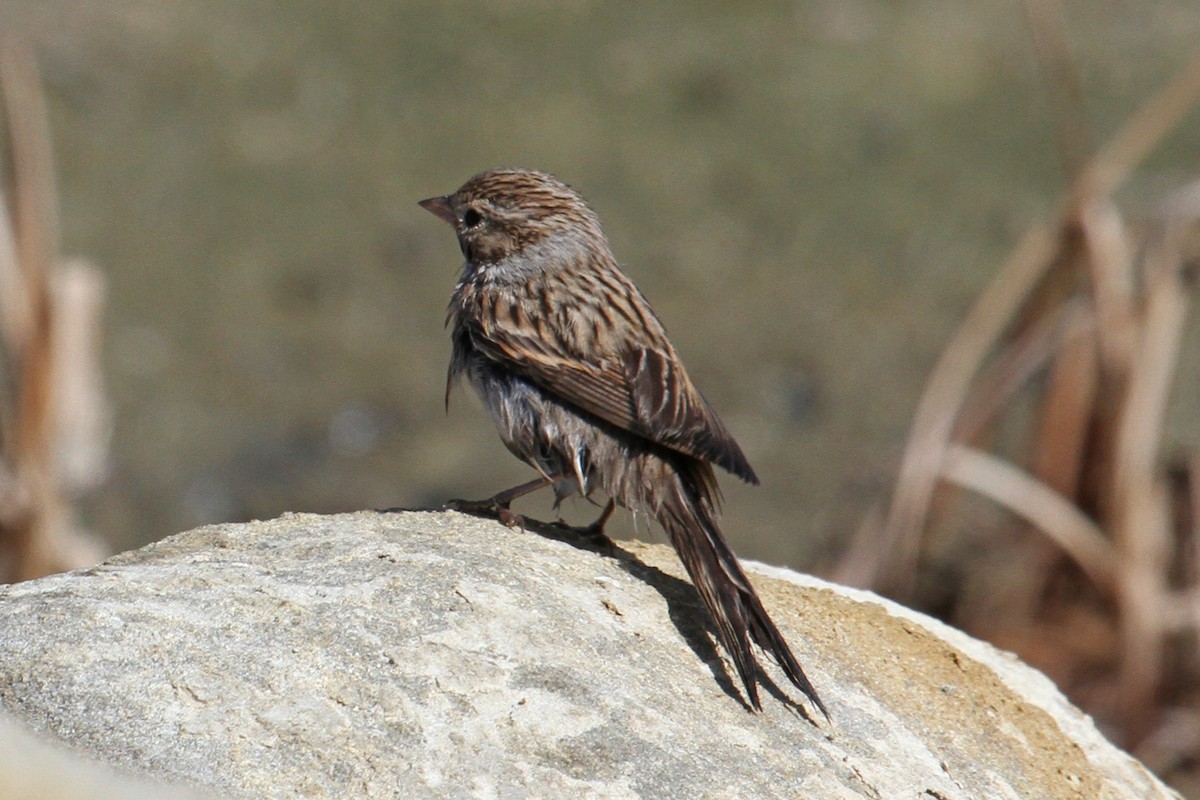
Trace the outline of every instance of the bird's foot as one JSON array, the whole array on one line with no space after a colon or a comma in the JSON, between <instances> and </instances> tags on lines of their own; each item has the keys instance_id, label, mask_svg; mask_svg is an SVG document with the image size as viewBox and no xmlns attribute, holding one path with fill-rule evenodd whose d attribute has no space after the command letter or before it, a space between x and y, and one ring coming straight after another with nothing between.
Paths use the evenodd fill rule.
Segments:
<instances>
[{"instance_id":1,"label":"bird's foot","mask_svg":"<svg viewBox=\"0 0 1200 800\"><path fill-rule=\"evenodd\" d=\"M606 505L598 518L591 524L578 530L583 535L598 538L607 538L604 531L607 522L615 509L615 501L610 498Z\"/></svg>"},{"instance_id":2,"label":"bird's foot","mask_svg":"<svg viewBox=\"0 0 1200 800\"><path fill-rule=\"evenodd\" d=\"M468 514L496 519L509 528L525 529L525 521L523 517L509 508L509 503L503 499L496 497L483 500L452 499L446 502L443 507L448 510L453 510Z\"/></svg>"},{"instance_id":3,"label":"bird's foot","mask_svg":"<svg viewBox=\"0 0 1200 800\"><path fill-rule=\"evenodd\" d=\"M497 506L497 517L501 523L510 528L518 528L524 531L525 525L525 520L523 516L503 506Z\"/></svg>"},{"instance_id":4,"label":"bird's foot","mask_svg":"<svg viewBox=\"0 0 1200 800\"><path fill-rule=\"evenodd\" d=\"M586 526L571 526L561 519L555 522L555 526L566 532L591 540L606 546L611 550L614 546L612 541L604 532L605 526L615 507L615 502L610 499L599 517L593 522Z\"/></svg>"}]
</instances>

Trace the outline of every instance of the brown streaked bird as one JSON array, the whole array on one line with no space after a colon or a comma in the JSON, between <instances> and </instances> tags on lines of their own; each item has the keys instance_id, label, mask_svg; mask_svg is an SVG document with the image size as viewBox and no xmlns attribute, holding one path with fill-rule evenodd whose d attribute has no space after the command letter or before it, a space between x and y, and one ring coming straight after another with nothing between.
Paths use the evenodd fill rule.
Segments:
<instances>
[{"instance_id":1,"label":"brown streaked bird","mask_svg":"<svg viewBox=\"0 0 1200 800\"><path fill-rule=\"evenodd\" d=\"M483 502L510 525L521 519L507 509L514 498L552 484L558 500L578 492L586 497L599 487L610 501L594 527L602 526L615 504L656 519L667 534L712 616L720 640L732 659L753 709L762 710L751 640L773 656L788 677L828 718L827 710L767 612L717 524L719 493L713 463L754 485L759 481L737 443L689 378L661 323L642 294L618 267L597 216L576 191L547 173L505 168L476 175L452 194L423 200L419 204L454 227L465 262L447 312L453 343L446 393L465 374L492 417L507 448L541 476Z\"/></svg>"}]
</instances>

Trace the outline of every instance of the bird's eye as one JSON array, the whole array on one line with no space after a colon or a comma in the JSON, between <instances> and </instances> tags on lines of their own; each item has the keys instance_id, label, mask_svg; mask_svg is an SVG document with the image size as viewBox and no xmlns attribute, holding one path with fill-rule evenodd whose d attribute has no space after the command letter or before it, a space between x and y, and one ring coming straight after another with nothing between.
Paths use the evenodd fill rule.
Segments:
<instances>
[{"instance_id":1,"label":"bird's eye","mask_svg":"<svg viewBox=\"0 0 1200 800\"><path fill-rule=\"evenodd\" d=\"M482 218L479 212L474 209L469 208L463 213L462 220L463 226L466 228L473 228L481 222Z\"/></svg>"}]
</instances>

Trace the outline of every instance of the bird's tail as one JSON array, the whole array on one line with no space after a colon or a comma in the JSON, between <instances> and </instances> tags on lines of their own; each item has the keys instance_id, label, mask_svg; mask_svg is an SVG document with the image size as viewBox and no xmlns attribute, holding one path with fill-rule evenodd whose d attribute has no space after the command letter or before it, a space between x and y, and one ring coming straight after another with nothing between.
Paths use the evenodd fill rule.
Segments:
<instances>
[{"instance_id":1,"label":"bird's tail","mask_svg":"<svg viewBox=\"0 0 1200 800\"><path fill-rule=\"evenodd\" d=\"M692 462L678 470L666 481L655 512L658 521L665 530L711 615L721 641L734 663L753 708L762 711L757 688L756 665L750 646L750 639L772 655L792 683L829 719L829 714L783 637L767 613L748 578L718 527L715 512L716 494L715 479L708 465Z\"/></svg>"}]
</instances>

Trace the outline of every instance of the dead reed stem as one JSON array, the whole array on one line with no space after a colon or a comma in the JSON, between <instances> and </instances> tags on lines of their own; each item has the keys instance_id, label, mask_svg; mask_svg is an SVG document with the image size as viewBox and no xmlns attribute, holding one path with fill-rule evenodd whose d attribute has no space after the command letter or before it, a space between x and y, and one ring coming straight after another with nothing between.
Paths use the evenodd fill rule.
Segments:
<instances>
[{"instance_id":1,"label":"dead reed stem","mask_svg":"<svg viewBox=\"0 0 1200 800\"><path fill-rule=\"evenodd\" d=\"M1136 164L1200 101L1200 56L1196 57L1176 78L1137 111L1128 124L1084 168L1074 186L1060 202L1051 222L1033 225L988 286L983 291L937 361L918 405L903 455L875 564L859 571L869 582L905 596L911 592L922 535L945 456L972 382L1030 296L1070 242L1074 228L1072 221L1085 205L1093 210L1083 214L1085 230L1092 230L1092 251L1108 251L1104 243L1118 237L1108 228L1112 221L1092 198L1103 189L1108 197ZM1105 300L1108 318L1124 331L1129 314L1127 301ZM1126 352L1126 344L1109 344L1109 354ZM1122 292L1109 288L1099 294L1118 296ZM1105 276L1117 271L1111 267L1099 270ZM1101 259L1115 264L1116 256ZM1117 356L1117 364L1129 360Z\"/></svg>"},{"instance_id":2,"label":"dead reed stem","mask_svg":"<svg viewBox=\"0 0 1200 800\"><path fill-rule=\"evenodd\" d=\"M98 381L79 377L80 372L98 375L96 301L103 302L103 281L94 270L89 289L78 277L80 270L63 268L57 255L58 223L47 112L33 55L25 48L7 41L0 48L0 87L6 131L5 165L9 172L0 200L0 365L5 379L0 391L0 573L0 580L21 580L91 562L102 552L95 540L79 531L70 500L73 484L60 467L63 455L77 450L86 438L107 437L101 428L67 434L65 410L90 405L93 410L106 408L102 395L82 396L79 386L99 386ZM2 194L12 195L12 206L5 203ZM80 351L94 354L80 360Z\"/></svg>"},{"instance_id":3,"label":"dead reed stem","mask_svg":"<svg viewBox=\"0 0 1200 800\"><path fill-rule=\"evenodd\" d=\"M1052 557L1035 559L1034 578L1021 584L1030 596L1015 605L1035 609L1047 602L1077 602L1087 594L1061 594L1063 565L1072 564L1100 594L1116 634L1110 712L1129 744L1148 738L1162 721L1161 690L1180 632L1200 640L1200 489L1200 456L1192 455L1184 470L1184 492L1168 481L1160 444L1191 298L1185 279L1188 246L1194 246L1200 217L1200 181L1173 196L1158 226L1135 231L1123 218L1113 195L1150 151L1200 102L1200 58L1198 54L1087 162L1063 154L1074 180L1047 221L1033 225L980 295L939 357L916 409L883 528L865 524L858 537L872 536L874 548L856 540L835 574L906 598L914 589L924 536L939 485L950 484L988 498L1032 526ZM1086 139L1074 126L1081 119L1056 4L1031 0L1026 4L1047 72L1067 83L1060 90L1064 150ZM1029 470L982 450L1020 395L1041 375L1033 420L1027 425ZM1182 546L1190 582L1179 587L1177 557Z\"/></svg>"}]
</instances>

